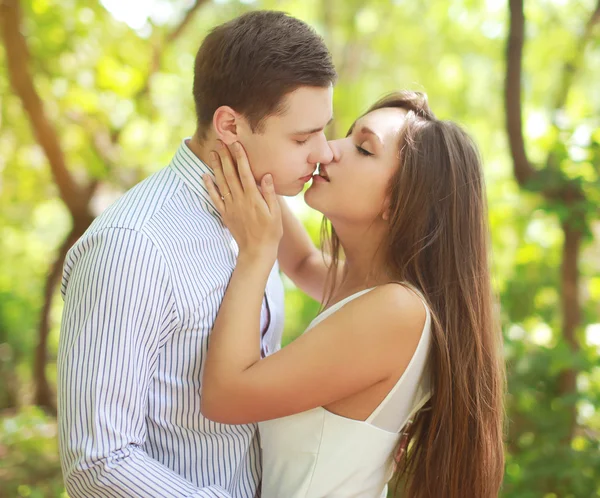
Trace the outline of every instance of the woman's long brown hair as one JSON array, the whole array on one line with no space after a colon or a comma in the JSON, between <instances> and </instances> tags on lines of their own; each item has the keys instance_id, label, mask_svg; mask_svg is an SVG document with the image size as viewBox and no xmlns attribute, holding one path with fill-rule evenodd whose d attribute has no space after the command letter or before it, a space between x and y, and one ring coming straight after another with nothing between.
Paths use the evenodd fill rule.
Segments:
<instances>
[{"instance_id":1,"label":"woman's long brown hair","mask_svg":"<svg viewBox=\"0 0 600 498\"><path fill-rule=\"evenodd\" d=\"M489 241L485 187L480 157L472 140L459 126L451 122L437 120L428 105L426 96L418 92L399 92L381 99L366 112L391 107L407 110L406 121L399 140L398 168L389 185L390 208L388 234L381 247L387 251L386 261L393 279L411 284L423 293L432 314L432 338L428 361L434 395L405 430L404 445L393 481L403 484L403 496L410 498L490 498L498 496L504 473L503 437L505 376L501 333L495 315L489 263ZM327 294L330 299L337 284L335 280L341 249L339 238L324 220L323 234L331 256Z\"/></svg>"}]
</instances>

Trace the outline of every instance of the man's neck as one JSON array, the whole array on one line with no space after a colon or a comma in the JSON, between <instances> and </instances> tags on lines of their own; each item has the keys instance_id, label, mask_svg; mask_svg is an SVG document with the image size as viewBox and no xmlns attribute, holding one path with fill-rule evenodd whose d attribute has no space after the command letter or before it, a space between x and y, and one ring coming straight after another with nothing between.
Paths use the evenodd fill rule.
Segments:
<instances>
[{"instance_id":1,"label":"man's neck","mask_svg":"<svg viewBox=\"0 0 600 498\"><path fill-rule=\"evenodd\" d=\"M197 157L206 165L210 168L209 154L213 150L217 150L216 141L210 139L200 140L197 131L186 143L191 152Z\"/></svg>"}]
</instances>

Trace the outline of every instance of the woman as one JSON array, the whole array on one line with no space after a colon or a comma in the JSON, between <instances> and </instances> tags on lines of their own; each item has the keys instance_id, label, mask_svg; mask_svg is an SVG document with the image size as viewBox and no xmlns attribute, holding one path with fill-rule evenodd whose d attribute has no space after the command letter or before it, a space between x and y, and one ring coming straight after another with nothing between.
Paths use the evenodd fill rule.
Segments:
<instances>
[{"instance_id":1,"label":"woman","mask_svg":"<svg viewBox=\"0 0 600 498\"><path fill-rule=\"evenodd\" d=\"M383 497L394 468L393 455L400 455L395 470L411 498L490 498L498 495L503 475L503 398L504 376L500 333L494 322L488 256L485 189L482 169L474 142L455 124L435 119L422 93L402 92L383 98L354 123L346 138L330 142L334 159L321 169L304 196L308 205L321 212L332 225L328 256L324 259L287 208L277 200L269 174L261 180L261 193L254 182L241 144L234 147L238 172L225 146L212 160L216 183L205 177L212 198L239 246L239 259L215 323L203 379L203 414L215 420L230 424L259 422L263 453L263 497ZM324 309L297 341L261 360L259 322L262 297L269 272L278 255L282 270L305 292L322 302ZM338 263L342 248L345 262Z\"/></svg>"}]
</instances>

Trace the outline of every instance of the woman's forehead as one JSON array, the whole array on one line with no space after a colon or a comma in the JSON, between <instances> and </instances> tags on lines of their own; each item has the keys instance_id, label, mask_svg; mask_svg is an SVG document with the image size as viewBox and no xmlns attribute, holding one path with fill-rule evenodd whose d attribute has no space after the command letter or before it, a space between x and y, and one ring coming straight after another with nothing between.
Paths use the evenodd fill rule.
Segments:
<instances>
[{"instance_id":1,"label":"woman's forehead","mask_svg":"<svg viewBox=\"0 0 600 498\"><path fill-rule=\"evenodd\" d=\"M399 108L386 107L386 108L377 109L370 112L358 119L351 127L349 133L351 133L356 129L360 129L364 127L368 127L380 135L395 135L401 130L404 125L407 112L405 109Z\"/></svg>"}]
</instances>

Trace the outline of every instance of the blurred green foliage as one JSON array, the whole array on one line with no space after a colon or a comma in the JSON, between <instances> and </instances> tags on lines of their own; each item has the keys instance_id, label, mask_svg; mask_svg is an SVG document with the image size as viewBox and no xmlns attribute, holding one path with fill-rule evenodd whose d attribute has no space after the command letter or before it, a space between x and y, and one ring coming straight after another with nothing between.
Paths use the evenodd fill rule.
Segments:
<instances>
[{"instance_id":1,"label":"blurred green foliage","mask_svg":"<svg viewBox=\"0 0 600 498\"><path fill-rule=\"evenodd\" d=\"M578 290L583 310L576 337L581 349L574 354L561 336L560 279L565 207L544 202L538 194L521 191L514 180L504 124L503 94L508 7L504 2L465 0L409 2L398 0L217 0L201 5L178 36L171 36L192 3L187 0L120 1L22 0L23 30L31 55L30 69L50 122L54 125L70 171L77 182L99 181L90 205L96 215L131 185L167 164L181 139L194 131L191 91L193 57L203 37L214 26L252 8L282 9L310 23L325 36L341 76L334 95L335 122L329 134L343 135L356 116L383 94L400 87L426 91L437 116L458 121L474 135L485 161L493 244L494 284L500 298L509 380L506 480L502 496L524 498L600 497L600 91L600 34L597 27L581 55L582 61L563 109L553 109L566 61L572 59L582 30L596 6L593 0L533 0L525 5L527 39L523 61L523 127L531 162L542 165L552 151L561 176L576 179L586 194L586 237L580 254ZM51 176L49 164L30 127L29 120L9 82L4 48L0 46L0 343L0 496L62 496L54 418L32 406L34 389L33 356L44 297L45 277L72 222ZM287 319L284 343L295 338L315 315L319 306L287 283ZM52 386L62 302L55 298L51 311L46 373ZM292 203L317 242L320 219L297 198ZM559 373L566 368L577 369L577 391L565 396L560 394ZM575 405L577 424L573 439L568 439L568 412Z\"/></svg>"},{"instance_id":2,"label":"blurred green foliage","mask_svg":"<svg viewBox=\"0 0 600 498\"><path fill-rule=\"evenodd\" d=\"M38 407L23 407L18 413L7 413L0 421L0 481L2 485L0 492L0 496L13 497L21 496L33 498L50 497L59 497L64 491L58 456L56 421L51 417L47 417Z\"/></svg>"}]
</instances>

